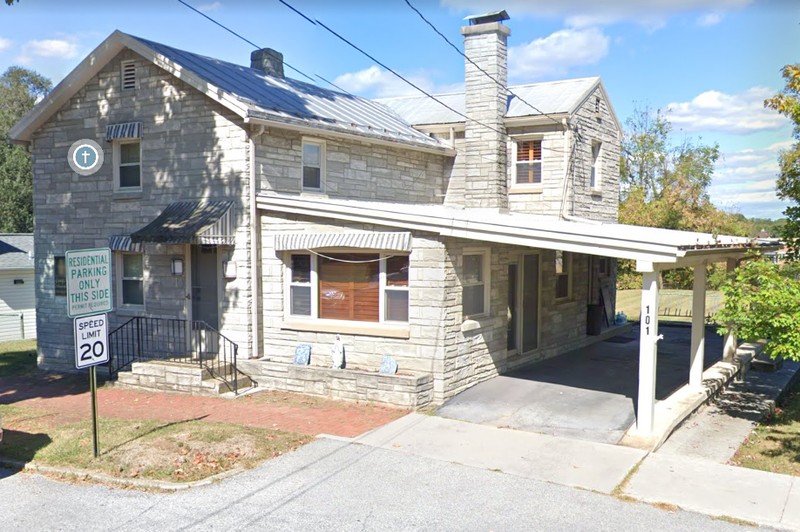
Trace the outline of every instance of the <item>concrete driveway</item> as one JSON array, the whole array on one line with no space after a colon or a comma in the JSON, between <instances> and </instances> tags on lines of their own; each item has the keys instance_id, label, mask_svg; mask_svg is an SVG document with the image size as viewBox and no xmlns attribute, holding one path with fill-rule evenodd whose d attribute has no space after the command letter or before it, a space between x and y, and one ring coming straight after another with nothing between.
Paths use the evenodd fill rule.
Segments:
<instances>
[{"instance_id":1,"label":"concrete driveway","mask_svg":"<svg viewBox=\"0 0 800 532\"><path fill-rule=\"evenodd\" d=\"M497 377L468 389L444 404L437 415L471 422L606 443L617 443L635 420L635 407L638 384L638 327L634 326L630 333ZM659 344L656 395L658 400L664 399L688 381L690 340L691 328L683 326L669 326L661 324L658 331L665 336ZM705 367L709 367L721 358L723 339L707 327Z\"/></svg>"}]
</instances>

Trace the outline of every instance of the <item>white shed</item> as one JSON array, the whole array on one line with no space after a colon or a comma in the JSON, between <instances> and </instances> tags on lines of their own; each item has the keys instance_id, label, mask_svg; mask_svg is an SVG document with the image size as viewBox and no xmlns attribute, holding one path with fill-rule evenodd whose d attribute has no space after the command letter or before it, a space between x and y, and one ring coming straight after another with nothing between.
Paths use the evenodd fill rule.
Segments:
<instances>
[{"instance_id":1,"label":"white shed","mask_svg":"<svg viewBox=\"0 0 800 532\"><path fill-rule=\"evenodd\" d=\"M0 234L0 341L13 340L36 337L36 312L34 282L33 234Z\"/></svg>"}]
</instances>

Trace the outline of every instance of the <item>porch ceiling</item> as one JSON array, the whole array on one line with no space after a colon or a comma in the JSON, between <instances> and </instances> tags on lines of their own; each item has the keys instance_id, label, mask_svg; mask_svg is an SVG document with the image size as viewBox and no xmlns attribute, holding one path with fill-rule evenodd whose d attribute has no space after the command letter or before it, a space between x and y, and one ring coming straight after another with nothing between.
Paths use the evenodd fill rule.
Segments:
<instances>
[{"instance_id":1,"label":"porch ceiling","mask_svg":"<svg viewBox=\"0 0 800 532\"><path fill-rule=\"evenodd\" d=\"M389 227L425 231L443 236L456 237L485 242L501 243L535 248L560 250L593 255L636 260L641 271L672 268L701 263L708 260L724 260L728 258L741 258L750 249L759 247L755 242L745 238L610 223L565 221L557 217L512 213L486 209L462 209L437 205L416 205L278 195L259 194L257 200L258 208L268 211L366 223Z\"/></svg>"}]
</instances>

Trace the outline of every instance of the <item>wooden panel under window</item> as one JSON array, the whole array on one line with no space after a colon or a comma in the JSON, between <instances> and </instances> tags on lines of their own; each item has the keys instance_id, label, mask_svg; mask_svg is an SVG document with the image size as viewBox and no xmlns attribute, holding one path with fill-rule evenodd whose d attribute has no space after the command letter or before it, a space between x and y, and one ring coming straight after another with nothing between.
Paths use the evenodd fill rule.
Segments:
<instances>
[{"instance_id":1,"label":"wooden panel under window","mask_svg":"<svg viewBox=\"0 0 800 532\"><path fill-rule=\"evenodd\" d=\"M319 318L330 319L379 322L379 254L330 254L325 257L320 257L318 265L319 281Z\"/></svg>"}]
</instances>

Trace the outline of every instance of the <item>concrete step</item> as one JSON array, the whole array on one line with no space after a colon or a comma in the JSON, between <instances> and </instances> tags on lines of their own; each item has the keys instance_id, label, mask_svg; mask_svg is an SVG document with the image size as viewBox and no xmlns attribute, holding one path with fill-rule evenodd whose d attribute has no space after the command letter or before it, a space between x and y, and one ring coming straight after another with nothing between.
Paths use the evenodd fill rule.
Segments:
<instances>
[{"instance_id":1,"label":"concrete step","mask_svg":"<svg viewBox=\"0 0 800 532\"><path fill-rule=\"evenodd\" d=\"M232 392L232 388L227 385L223 380L213 377L209 370L198 365L167 361L146 361L133 363L130 371L119 372L117 376L117 384L121 386L159 391L167 391L200 395L210 395L215 396ZM244 390L253 386L252 379L240 372L237 384L239 390ZM225 364L218 369L224 373L230 372L231 365Z\"/></svg>"}]
</instances>

